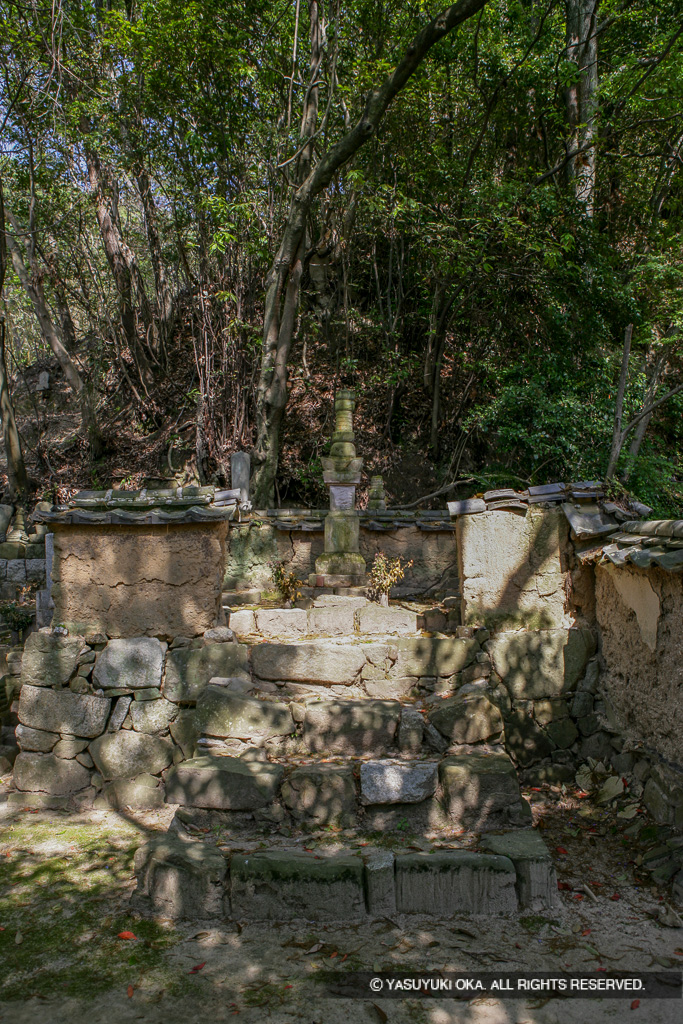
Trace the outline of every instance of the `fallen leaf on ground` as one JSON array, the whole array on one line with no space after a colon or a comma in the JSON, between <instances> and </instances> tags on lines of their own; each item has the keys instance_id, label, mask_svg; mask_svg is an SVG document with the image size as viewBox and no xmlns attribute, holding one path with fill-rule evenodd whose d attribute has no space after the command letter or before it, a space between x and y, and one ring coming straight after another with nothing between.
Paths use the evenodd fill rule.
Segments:
<instances>
[{"instance_id":1,"label":"fallen leaf on ground","mask_svg":"<svg viewBox=\"0 0 683 1024\"><path fill-rule=\"evenodd\" d=\"M323 947L323 943L320 942L313 945L310 949L306 951L305 955L313 954L319 951Z\"/></svg>"},{"instance_id":2,"label":"fallen leaf on ground","mask_svg":"<svg viewBox=\"0 0 683 1024\"><path fill-rule=\"evenodd\" d=\"M203 963L193 966L189 972L191 974L195 974L202 970L206 964L206 962L201 962Z\"/></svg>"},{"instance_id":3,"label":"fallen leaf on ground","mask_svg":"<svg viewBox=\"0 0 683 1024\"><path fill-rule=\"evenodd\" d=\"M131 931L123 931L117 934L117 938L124 940L136 940L137 938L135 934Z\"/></svg>"},{"instance_id":4,"label":"fallen leaf on ground","mask_svg":"<svg viewBox=\"0 0 683 1024\"><path fill-rule=\"evenodd\" d=\"M631 1004L630 1006L631 1010L633 1010L637 1009L640 1005L640 1000L638 999L634 999Z\"/></svg>"},{"instance_id":5,"label":"fallen leaf on ground","mask_svg":"<svg viewBox=\"0 0 683 1024\"><path fill-rule=\"evenodd\" d=\"M556 849L557 853L563 855L567 855L567 851L564 847L558 846Z\"/></svg>"},{"instance_id":6,"label":"fallen leaf on ground","mask_svg":"<svg viewBox=\"0 0 683 1024\"><path fill-rule=\"evenodd\" d=\"M15 944L21 944L24 940L23 934L19 931L17 931L15 937Z\"/></svg>"},{"instance_id":7,"label":"fallen leaf on ground","mask_svg":"<svg viewBox=\"0 0 683 1024\"><path fill-rule=\"evenodd\" d=\"M134 992L134 988L132 985L128 985L127 990L127 994L128 998L132 998Z\"/></svg>"},{"instance_id":8,"label":"fallen leaf on ground","mask_svg":"<svg viewBox=\"0 0 683 1024\"><path fill-rule=\"evenodd\" d=\"M373 1003L371 1004L377 1015L380 1021L384 1024L388 1021L388 1016L386 1012L380 1007L377 1004Z\"/></svg>"}]
</instances>

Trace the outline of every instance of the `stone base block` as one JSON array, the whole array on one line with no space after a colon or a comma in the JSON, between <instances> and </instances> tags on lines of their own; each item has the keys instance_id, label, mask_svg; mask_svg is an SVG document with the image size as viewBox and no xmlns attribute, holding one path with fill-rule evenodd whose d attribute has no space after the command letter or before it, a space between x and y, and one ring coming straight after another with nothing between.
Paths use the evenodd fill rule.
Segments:
<instances>
[{"instance_id":1,"label":"stone base block","mask_svg":"<svg viewBox=\"0 0 683 1024\"><path fill-rule=\"evenodd\" d=\"M318 589L330 589L336 592L348 590L362 591L367 586L367 578L365 574L365 565L362 570L353 574L343 573L319 572L310 574L308 580L309 586Z\"/></svg>"},{"instance_id":2,"label":"stone base block","mask_svg":"<svg viewBox=\"0 0 683 1024\"><path fill-rule=\"evenodd\" d=\"M243 811L251 811L262 808L271 803L276 795L283 773L282 766L261 762L249 762L239 758L207 755L183 762L171 769L166 778L166 802L196 807Z\"/></svg>"},{"instance_id":3,"label":"stone base block","mask_svg":"<svg viewBox=\"0 0 683 1024\"><path fill-rule=\"evenodd\" d=\"M232 856L230 866L230 902L233 916L239 919L289 921L294 917L317 921L360 921L366 918L364 883L364 865L360 857L344 854L318 858L302 852L284 851Z\"/></svg>"},{"instance_id":4,"label":"stone base block","mask_svg":"<svg viewBox=\"0 0 683 1024\"><path fill-rule=\"evenodd\" d=\"M222 916L227 864L223 855L213 847L199 843L187 843L168 835L160 839L154 839L138 849L135 855L134 868L138 883L137 895L149 897L157 911L173 919L192 918L214 918Z\"/></svg>"},{"instance_id":5,"label":"stone base block","mask_svg":"<svg viewBox=\"0 0 683 1024\"><path fill-rule=\"evenodd\" d=\"M535 911L552 910L557 904L557 879L551 856L539 834L530 829L499 835L485 836L480 844L484 850L510 859L515 867L516 877L516 888L520 909Z\"/></svg>"},{"instance_id":6,"label":"stone base block","mask_svg":"<svg viewBox=\"0 0 683 1024\"><path fill-rule=\"evenodd\" d=\"M507 857L463 851L419 853L396 856L395 867L397 912L412 914L426 914L442 918L461 913L496 915L513 913L517 910L516 873L512 861Z\"/></svg>"},{"instance_id":7,"label":"stone base block","mask_svg":"<svg viewBox=\"0 0 683 1024\"><path fill-rule=\"evenodd\" d=\"M356 816L356 791L352 768L329 765L306 765L295 769L282 786L282 800L295 818L323 824L349 824Z\"/></svg>"},{"instance_id":8,"label":"stone base block","mask_svg":"<svg viewBox=\"0 0 683 1024\"><path fill-rule=\"evenodd\" d=\"M401 712L401 706L397 701L367 700L354 701L343 700L313 702L308 704L304 724L304 743L307 749L313 752L371 754L380 755L393 746Z\"/></svg>"},{"instance_id":9,"label":"stone base block","mask_svg":"<svg viewBox=\"0 0 683 1024\"><path fill-rule=\"evenodd\" d=\"M527 806L522 799L514 767L507 754L486 753L475 751L446 758L439 764L439 774L446 812L452 821L474 828L495 827L506 822L523 823Z\"/></svg>"}]
</instances>

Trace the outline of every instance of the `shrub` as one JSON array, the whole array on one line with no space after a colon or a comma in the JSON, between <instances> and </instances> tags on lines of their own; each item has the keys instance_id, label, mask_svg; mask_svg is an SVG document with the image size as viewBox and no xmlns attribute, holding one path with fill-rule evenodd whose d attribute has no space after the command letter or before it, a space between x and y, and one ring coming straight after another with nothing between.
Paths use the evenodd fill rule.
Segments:
<instances>
[{"instance_id":1,"label":"shrub","mask_svg":"<svg viewBox=\"0 0 683 1024\"><path fill-rule=\"evenodd\" d=\"M389 559L383 552L378 552L375 556L369 575L369 590L371 599L376 600L389 594L392 586L404 578L406 569L412 567L414 560L406 561L400 556L394 559Z\"/></svg>"},{"instance_id":2,"label":"shrub","mask_svg":"<svg viewBox=\"0 0 683 1024\"><path fill-rule=\"evenodd\" d=\"M299 580L293 571L287 571L283 562L276 561L272 561L268 563L270 569L271 577L280 596L285 601L293 601L301 596L299 587L303 585L303 581Z\"/></svg>"}]
</instances>

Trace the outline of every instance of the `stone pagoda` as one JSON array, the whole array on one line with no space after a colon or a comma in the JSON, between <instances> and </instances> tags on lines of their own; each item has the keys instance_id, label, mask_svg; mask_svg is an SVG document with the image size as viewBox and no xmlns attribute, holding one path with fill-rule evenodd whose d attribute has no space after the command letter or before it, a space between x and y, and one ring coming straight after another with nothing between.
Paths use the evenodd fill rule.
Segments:
<instances>
[{"instance_id":1,"label":"stone pagoda","mask_svg":"<svg viewBox=\"0 0 683 1024\"><path fill-rule=\"evenodd\" d=\"M325 519L325 551L315 562L316 573L312 574L309 583L314 586L344 587L361 586L365 583L366 565L359 548L359 517L355 507L356 488L359 483L363 460L356 457L353 427L353 414L356 404L354 392L340 389L335 398L335 427L329 457L322 458L324 481L330 489L330 510Z\"/></svg>"}]
</instances>

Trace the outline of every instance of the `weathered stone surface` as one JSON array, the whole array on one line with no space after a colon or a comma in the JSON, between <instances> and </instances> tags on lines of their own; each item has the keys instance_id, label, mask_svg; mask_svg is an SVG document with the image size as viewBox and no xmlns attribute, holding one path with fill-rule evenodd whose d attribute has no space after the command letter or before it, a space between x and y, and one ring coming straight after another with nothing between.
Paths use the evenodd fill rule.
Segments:
<instances>
[{"instance_id":1,"label":"weathered stone surface","mask_svg":"<svg viewBox=\"0 0 683 1024\"><path fill-rule=\"evenodd\" d=\"M525 829L501 835L488 835L483 837L480 844L484 850L510 859L515 867L516 877L516 888L520 909L535 911L551 910L557 904L557 880L551 856L539 834L531 829Z\"/></svg>"},{"instance_id":2,"label":"weathered stone surface","mask_svg":"<svg viewBox=\"0 0 683 1024\"><path fill-rule=\"evenodd\" d=\"M304 744L308 750L332 753L382 754L393 745L401 710L400 704L396 701L363 700L359 701L338 700L314 702L307 705L304 727Z\"/></svg>"},{"instance_id":3,"label":"weathered stone surface","mask_svg":"<svg viewBox=\"0 0 683 1024\"><path fill-rule=\"evenodd\" d=\"M91 695L74 694L69 691L56 691L30 685L23 685L21 690L18 713L19 720L22 724L35 729L43 729L47 731L62 732L81 737L91 738L100 734L105 728L111 704L109 699Z\"/></svg>"},{"instance_id":4,"label":"weathered stone surface","mask_svg":"<svg viewBox=\"0 0 683 1024\"><path fill-rule=\"evenodd\" d=\"M359 857L343 854L336 854L317 858L312 854L290 851L273 851L247 855L233 854L230 866L231 900L232 913L237 919L258 920L288 920L296 918L319 921L350 921L363 920L366 916L363 882L363 862Z\"/></svg>"},{"instance_id":5,"label":"weathered stone surface","mask_svg":"<svg viewBox=\"0 0 683 1024\"><path fill-rule=\"evenodd\" d=\"M263 741L272 736L286 735L294 731L295 724L288 706L241 695L221 686L211 685L199 696L195 718L196 727L200 733L215 737L247 739Z\"/></svg>"},{"instance_id":6,"label":"weathered stone surface","mask_svg":"<svg viewBox=\"0 0 683 1024\"><path fill-rule=\"evenodd\" d=\"M234 634L232 630L225 626L217 626L205 631L203 638L205 642L216 642L225 643L234 641Z\"/></svg>"},{"instance_id":7,"label":"weathered stone surface","mask_svg":"<svg viewBox=\"0 0 683 1024\"><path fill-rule=\"evenodd\" d=\"M154 687L144 687L146 688L136 689L133 694L134 701L153 701L158 700L162 697L159 689Z\"/></svg>"},{"instance_id":8,"label":"weathered stone surface","mask_svg":"<svg viewBox=\"0 0 683 1024\"><path fill-rule=\"evenodd\" d=\"M377 604L371 604L357 611L356 616L359 632L365 634L379 634L405 636L417 632L417 617L416 613L397 607L384 608Z\"/></svg>"},{"instance_id":9,"label":"weathered stone surface","mask_svg":"<svg viewBox=\"0 0 683 1024\"><path fill-rule=\"evenodd\" d=\"M222 916L227 863L223 855L214 847L201 843L185 843L170 834L151 840L136 851L134 863L138 894L148 896L158 912L173 919L192 918L214 918Z\"/></svg>"},{"instance_id":10,"label":"weathered stone surface","mask_svg":"<svg viewBox=\"0 0 683 1024\"><path fill-rule=\"evenodd\" d=\"M59 735L54 732L48 732L19 724L16 728L15 732L17 743L22 750L36 752L50 752L59 739Z\"/></svg>"},{"instance_id":11,"label":"weathered stone surface","mask_svg":"<svg viewBox=\"0 0 683 1024\"><path fill-rule=\"evenodd\" d=\"M21 665L21 677L22 685L43 686L50 686L67 683L77 668L79 653L83 646L83 639L78 636L61 637L41 632L30 633L25 645Z\"/></svg>"},{"instance_id":12,"label":"weathered stone surface","mask_svg":"<svg viewBox=\"0 0 683 1024\"><path fill-rule=\"evenodd\" d=\"M273 609L259 609L255 612L256 628L261 635L267 638L290 638L294 639L304 636L308 630L307 614L305 610L293 608L289 609L277 608Z\"/></svg>"},{"instance_id":13,"label":"weathered stone surface","mask_svg":"<svg viewBox=\"0 0 683 1024\"><path fill-rule=\"evenodd\" d=\"M176 719L169 724L170 732L174 741L180 748L185 759L189 759L194 757L196 745L199 735L195 720L195 709L183 709L178 712Z\"/></svg>"},{"instance_id":14,"label":"weathered stone surface","mask_svg":"<svg viewBox=\"0 0 683 1024\"><path fill-rule=\"evenodd\" d=\"M152 775L158 774L171 763L173 746L169 739L125 730L114 733L107 733L91 743L89 751L101 775L106 780L133 777L144 773Z\"/></svg>"},{"instance_id":15,"label":"weathered stone surface","mask_svg":"<svg viewBox=\"0 0 683 1024\"><path fill-rule=\"evenodd\" d=\"M429 720L444 736L454 743L475 743L486 740L502 731L503 721L499 708L484 694L479 692L461 693L441 701L429 712Z\"/></svg>"},{"instance_id":16,"label":"weathered stone surface","mask_svg":"<svg viewBox=\"0 0 683 1024\"><path fill-rule=\"evenodd\" d=\"M365 855L365 885L368 911L371 917L387 917L396 913L395 866L394 854L389 850L374 850Z\"/></svg>"},{"instance_id":17,"label":"weathered stone surface","mask_svg":"<svg viewBox=\"0 0 683 1024\"><path fill-rule=\"evenodd\" d=\"M407 753L416 753L421 750L424 731L424 726L423 717L415 708L404 707L402 711L401 716L398 733L398 746L401 751Z\"/></svg>"},{"instance_id":18,"label":"weathered stone surface","mask_svg":"<svg viewBox=\"0 0 683 1024\"><path fill-rule=\"evenodd\" d=\"M64 623L71 629L79 623L87 624L88 631L102 631L113 637L197 636L216 625L224 573L226 522L166 526L142 525L127 530L117 526L54 526L54 545L53 596L55 603L54 621Z\"/></svg>"},{"instance_id":19,"label":"weathered stone surface","mask_svg":"<svg viewBox=\"0 0 683 1024\"><path fill-rule=\"evenodd\" d=\"M177 706L164 698L156 700L140 702L135 700L130 707L130 714L134 730L141 733L151 734L162 732L167 729L178 713Z\"/></svg>"},{"instance_id":20,"label":"weathered stone surface","mask_svg":"<svg viewBox=\"0 0 683 1024\"><path fill-rule=\"evenodd\" d=\"M572 745L578 737L579 733L576 727L571 719L567 718L566 719L552 722L547 726L545 731L553 744L560 749L566 749Z\"/></svg>"},{"instance_id":21,"label":"weathered stone surface","mask_svg":"<svg viewBox=\"0 0 683 1024\"><path fill-rule=\"evenodd\" d=\"M457 522L456 533L461 585L463 622L494 623L509 620L532 623L537 627L550 628L562 624L566 597L565 584L567 573L564 554L568 546L568 525L561 509L549 511L530 510L524 515L511 514L503 510L489 511L477 516L460 517Z\"/></svg>"},{"instance_id":22,"label":"weathered stone surface","mask_svg":"<svg viewBox=\"0 0 683 1024\"><path fill-rule=\"evenodd\" d=\"M109 732L117 732L122 726L132 702L132 697L128 696L123 696L118 698L114 706L107 728Z\"/></svg>"},{"instance_id":23,"label":"weathered stone surface","mask_svg":"<svg viewBox=\"0 0 683 1024\"><path fill-rule=\"evenodd\" d=\"M231 611L229 617L230 628L236 636L246 636L256 632L255 611L244 609Z\"/></svg>"},{"instance_id":24,"label":"weathered stone surface","mask_svg":"<svg viewBox=\"0 0 683 1024\"><path fill-rule=\"evenodd\" d=\"M88 740L73 736L71 737L63 737L57 742L52 751L55 756L68 760L74 758L88 747Z\"/></svg>"},{"instance_id":25,"label":"weathered stone surface","mask_svg":"<svg viewBox=\"0 0 683 1024\"><path fill-rule=\"evenodd\" d=\"M159 783L159 779L144 773L134 778L120 778L104 786L95 806L107 806L117 810L127 807L140 808L161 808L164 804L163 791Z\"/></svg>"},{"instance_id":26,"label":"weathered stone surface","mask_svg":"<svg viewBox=\"0 0 683 1024\"><path fill-rule=\"evenodd\" d=\"M166 776L166 802L205 808L247 811L259 809L272 802L277 793L283 773L282 766L264 762L248 761L233 757L208 755L193 758L174 767Z\"/></svg>"},{"instance_id":27,"label":"weathered stone surface","mask_svg":"<svg viewBox=\"0 0 683 1024\"><path fill-rule=\"evenodd\" d=\"M164 647L156 638L134 637L136 638L111 640L97 658L93 677L95 685L104 689L115 688L139 689L160 686L164 655Z\"/></svg>"},{"instance_id":28,"label":"weathered stone surface","mask_svg":"<svg viewBox=\"0 0 683 1024\"><path fill-rule=\"evenodd\" d=\"M573 690L583 674L587 662L595 650L595 638L591 630L574 628L500 633L496 634L487 644L494 670L501 679L513 699L536 699L559 696Z\"/></svg>"},{"instance_id":29,"label":"weathered stone surface","mask_svg":"<svg viewBox=\"0 0 683 1024\"><path fill-rule=\"evenodd\" d=\"M346 609L355 609L364 607L368 605L368 599L361 596L350 596L331 594L324 594L314 598L313 604L314 608L336 607L340 612Z\"/></svg>"},{"instance_id":30,"label":"weathered stone surface","mask_svg":"<svg viewBox=\"0 0 683 1024\"><path fill-rule=\"evenodd\" d=\"M224 644L208 644L199 649L182 648L168 653L165 678L162 689L166 698L174 702L187 701L195 701L208 685L212 677L241 677L249 680L247 648L240 644Z\"/></svg>"},{"instance_id":31,"label":"weathered stone surface","mask_svg":"<svg viewBox=\"0 0 683 1024\"><path fill-rule=\"evenodd\" d=\"M366 658L362 648L335 644L324 644L303 643L295 645L273 644L262 644L252 647L252 665L254 673L258 678L266 680L290 680L296 682L304 682L348 685L354 682L364 665Z\"/></svg>"},{"instance_id":32,"label":"weathered stone surface","mask_svg":"<svg viewBox=\"0 0 683 1024\"><path fill-rule=\"evenodd\" d=\"M512 861L507 857L463 851L439 851L430 854L424 853L403 854L396 857L395 868L397 912L402 913L426 914L447 917L460 913L495 915L514 913L517 909L517 899L515 890L516 874Z\"/></svg>"},{"instance_id":33,"label":"weathered stone surface","mask_svg":"<svg viewBox=\"0 0 683 1024\"><path fill-rule=\"evenodd\" d=\"M522 708L513 708L510 714L506 716L505 727L505 745L508 752L514 757L518 764L526 766L549 756L555 746L546 731L542 730L529 712Z\"/></svg>"},{"instance_id":34,"label":"weathered stone surface","mask_svg":"<svg viewBox=\"0 0 683 1024\"><path fill-rule=\"evenodd\" d=\"M446 677L454 675L475 660L476 656L480 649L479 644L472 638L433 638L422 637L413 639L399 639L396 643L398 650L398 658L395 669L397 676L441 676Z\"/></svg>"},{"instance_id":35,"label":"weathered stone surface","mask_svg":"<svg viewBox=\"0 0 683 1024\"><path fill-rule=\"evenodd\" d=\"M330 636L336 636L353 635L355 628L355 622L354 613L355 605L325 605L311 608L307 613L308 623L308 632L313 635ZM346 599L352 601L359 601L366 603L363 599Z\"/></svg>"},{"instance_id":36,"label":"weathered stone surface","mask_svg":"<svg viewBox=\"0 0 683 1024\"><path fill-rule=\"evenodd\" d=\"M480 751L446 758L439 764L439 776L444 795L445 808L451 820L465 823L471 827L480 827L523 814L519 786L514 768L509 758L503 754L487 754Z\"/></svg>"},{"instance_id":37,"label":"weathered stone surface","mask_svg":"<svg viewBox=\"0 0 683 1024\"><path fill-rule=\"evenodd\" d=\"M434 795L437 782L437 764L433 762L422 762L411 764L402 762L378 761L361 763L360 774L361 802L366 805L376 804L411 803L418 803Z\"/></svg>"},{"instance_id":38,"label":"weathered stone surface","mask_svg":"<svg viewBox=\"0 0 683 1024\"><path fill-rule=\"evenodd\" d=\"M356 791L352 767L328 765L305 765L293 770L282 787L282 800L295 818L323 824L342 824L349 823L356 813Z\"/></svg>"},{"instance_id":39,"label":"weathered stone surface","mask_svg":"<svg viewBox=\"0 0 683 1024\"><path fill-rule=\"evenodd\" d=\"M58 796L66 796L84 789L90 784L90 772L74 760L64 760L51 753L22 753L17 756L14 767L14 783L18 790L31 792L39 791Z\"/></svg>"}]
</instances>

